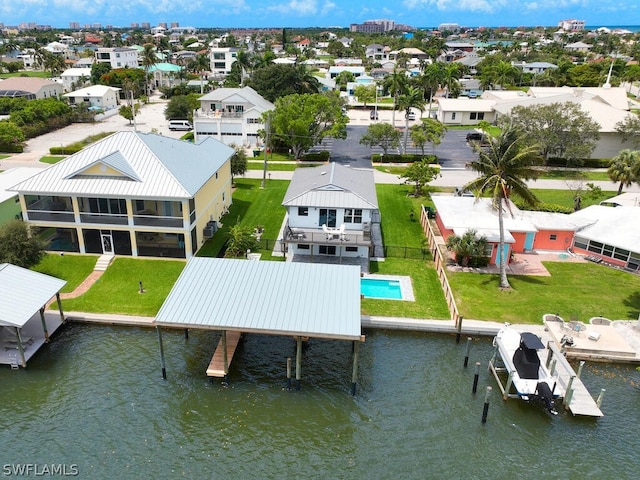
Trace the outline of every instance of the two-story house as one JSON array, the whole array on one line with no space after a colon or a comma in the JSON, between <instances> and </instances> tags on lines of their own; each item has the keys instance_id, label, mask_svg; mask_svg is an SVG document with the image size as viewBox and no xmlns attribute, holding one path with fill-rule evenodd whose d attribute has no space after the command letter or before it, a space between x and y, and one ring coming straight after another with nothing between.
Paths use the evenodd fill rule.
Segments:
<instances>
[{"instance_id":1,"label":"two-story house","mask_svg":"<svg viewBox=\"0 0 640 480\"><path fill-rule=\"evenodd\" d=\"M217 223L232 202L230 160L233 149L211 138L197 144L148 133L122 131L105 138L58 163L13 186L10 190L18 192L23 219L39 229L41 234L49 243L49 250L85 253L184 258L190 258L217 229Z\"/></svg>"},{"instance_id":2,"label":"two-story house","mask_svg":"<svg viewBox=\"0 0 640 480\"><path fill-rule=\"evenodd\" d=\"M373 253L375 231L374 224L379 224L380 220L373 171L354 169L333 163L313 168L299 168L295 170L282 204L287 210L287 218L282 241L286 246L288 260L295 259L295 255L357 257L368 259Z\"/></svg>"},{"instance_id":3,"label":"two-story house","mask_svg":"<svg viewBox=\"0 0 640 480\"><path fill-rule=\"evenodd\" d=\"M127 68L139 68L138 54L137 50L133 48L119 47L110 48L106 47L101 47L96 50L95 55L96 62L101 63L109 63L112 69Z\"/></svg>"},{"instance_id":4,"label":"two-story house","mask_svg":"<svg viewBox=\"0 0 640 480\"><path fill-rule=\"evenodd\" d=\"M232 47L211 47L209 51L210 61L210 69L214 78L225 78L231 71L232 64L236 61L238 50L238 48Z\"/></svg>"},{"instance_id":5,"label":"two-story house","mask_svg":"<svg viewBox=\"0 0 640 480\"><path fill-rule=\"evenodd\" d=\"M194 134L196 142L208 136L212 136L221 142L230 145L256 147L259 142L258 132L265 128L261 118L264 112L274 110L275 106L250 87L241 88L219 88L199 98L202 107L194 112L193 119Z\"/></svg>"}]
</instances>

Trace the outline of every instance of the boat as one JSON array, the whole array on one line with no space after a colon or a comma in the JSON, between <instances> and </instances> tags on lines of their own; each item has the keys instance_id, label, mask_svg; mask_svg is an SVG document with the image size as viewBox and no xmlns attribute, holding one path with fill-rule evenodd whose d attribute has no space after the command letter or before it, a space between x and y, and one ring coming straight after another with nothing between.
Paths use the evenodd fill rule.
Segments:
<instances>
[{"instance_id":1,"label":"boat","mask_svg":"<svg viewBox=\"0 0 640 480\"><path fill-rule=\"evenodd\" d=\"M535 402L541 404L551 415L557 415L554 400L559 397L556 387L558 383L557 377L551 374L544 363L540 361L538 350L546 349L540 338L532 332L519 332L507 324L499 330L494 340L494 344L502 360L505 370L511 379L511 383L515 389L519 398L527 402Z\"/></svg>"}]
</instances>

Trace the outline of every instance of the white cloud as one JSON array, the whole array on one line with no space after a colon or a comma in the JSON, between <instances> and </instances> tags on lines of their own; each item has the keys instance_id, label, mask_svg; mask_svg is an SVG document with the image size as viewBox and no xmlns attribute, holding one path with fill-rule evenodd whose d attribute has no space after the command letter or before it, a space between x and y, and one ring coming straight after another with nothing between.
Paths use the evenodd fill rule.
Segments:
<instances>
[{"instance_id":1,"label":"white cloud","mask_svg":"<svg viewBox=\"0 0 640 480\"><path fill-rule=\"evenodd\" d=\"M267 11L276 12L288 15L295 15L299 16L316 15L318 11L317 0L291 0L286 3L276 4L266 7Z\"/></svg>"}]
</instances>

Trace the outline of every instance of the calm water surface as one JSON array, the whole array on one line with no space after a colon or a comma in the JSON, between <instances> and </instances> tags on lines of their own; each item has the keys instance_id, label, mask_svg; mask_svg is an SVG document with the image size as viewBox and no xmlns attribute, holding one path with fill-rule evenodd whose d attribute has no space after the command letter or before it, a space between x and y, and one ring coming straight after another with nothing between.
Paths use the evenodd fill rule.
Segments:
<instances>
[{"instance_id":1,"label":"calm water surface","mask_svg":"<svg viewBox=\"0 0 640 480\"><path fill-rule=\"evenodd\" d=\"M462 368L465 345L456 345L453 337L378 331L369 331L361 350L359 393L350 397L351 343L312 340L304 350L302 391L284 390L286 357L295 355L293 339L252 335L246 336L232 365L229 388L207 381L204 374L218 336L215 332L192 332L187 342L179 332L164 332L168 380L161 379L156 331L68 324L30 362L27 370L0 369L0 467L7 463L54 463L77 464L80 478L103 479L197 478L228 479L304 477L308 478L373 479L475 478L636 479L639 471L640 373L627 366L587 365L582 376L593 394L607 388L603 409L605 417L599 420L576 419L565 413L551 419L542 411L514 400L503 403L494 391L487 424L480 424L485 386L496 386L485 370L492 351L489 339L474 339L470 364L481 360L480 393L472 397L473 368Z\"/></svg>"}]
</instances>

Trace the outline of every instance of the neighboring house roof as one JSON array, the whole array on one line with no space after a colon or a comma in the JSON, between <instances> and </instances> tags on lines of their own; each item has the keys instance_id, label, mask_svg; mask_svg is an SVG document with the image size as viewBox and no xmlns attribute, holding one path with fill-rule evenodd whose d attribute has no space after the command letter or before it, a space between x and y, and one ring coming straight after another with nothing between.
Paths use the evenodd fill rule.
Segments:
<instances>
[{"instance_id":1,"label":"neighboring house roof","mask_svg":"<svg viewBox=\"0 0 640 480\"><path fill-rule=\"evenodd\" d=\"M152 73L156 71L169 72L179 72L184 69L181 66L169 63L158 63L156 64L155 64L149 68L149 73Z\"/></svg>"},{"instance_id":2,"label":"neighboring house roof","mask_svg":"<svg viewBox=\"0 0 640 480\"><path fill-rule=\"evenodd\" d=\"M225 103L231 101L231 98L235 96L239 99L247 102L255 106L260 111L265 111L272 110L275 108L274 104L267 100L250 87L245 87L241 88L219 88L210 92L199 98L200 101L218 102Z\"/></svg>"},{"instance_id":3,"label":"neighboring house roof","mask_svg":"<svg viewBox=\"0 0 640 480\"><path fill-rule=\"evenodd\" d=\"M336 208L378 209L378 204L373 174L372 170L361 170L343 166L334 162L329 164L313 168L299 168L295 170L282 204L284 206L304 206Z\"/></svg>"},{"instance_id":4,"label":"neighboring house roof","mask_svg":"<svg viewBox=\"0 0 640 480\"><path fill-rule=\"evenodd\" d=\"M470 112L492 112L495 102L491 100L460 98L451 98L437 97L436 100L443 111Z\"/></svg>"},{"instance_id":5,"label":"neighboring house roof","mask_svg":"<svg viewBox=\"0 0 640 480\"><path fill-rule=\"evenodd\" d=\"M91 76L91 68L77 67L73 67L75 68L70 68L61 73L60 75L62 78L67 77L78 77L85 76L88 80Z\"/></svg>"},{"instance_id":6,"label":"neighboring house roof","mask_svg":"<svg viewBox=\"0 0 640 480\"><path fill-rule=\"evenodd\" d=\"M594 241L635 252L640 252L640 208L624 206L616 207L610 207L598 205L593 205L573 213L570 216L588 223L586 227L576 232L576 236L585 237Z\"/></svg>"},{"instance_id":7,"label":"neighboring house roof","mask_svg":"<svg viewBox=\"0 0 640 480\"><path fill-rule=\"evenodd\" d=\"M0 173L0 203L1 203L11 198L16 197L17 193L13 191L8 191L8 189L20 182L21 182L42 171L42 168L30 167L21 167L17 168L13 168Z\"/></svg>"},{"instance_id":8,"label":"neighboring house roof","mask_svg":"<svg viewBox=\"0 0 640 480\"><path fill-rule=\"evenodd\" d=\"M62 86L53 81L41 78L33 77L11 77L0 82L0 90L18 90L36 94L42 87L55 85L62 89Z\"/></svg>"},{"instance_id":9,"label":"neighboring house roof","mask_svg":"<svg viewBox=\"0 0 640 480\"><path fill-rule=\"evenodd\" d=\"M285 262L251 261L232 259L202 258L193 257L189 260L156 316L156 325L185 327L285 335L298 335L311 337L360 340L361 332L360 305L360 268L356 266Z\"/></svg>"},{"instance_id":10,"label":"neighboring house roof","mask_svg":"<svg viewBox=\"0 0 640 480\"><path fill-rule=\"evenodd\" d=\"M13 326L21 328L55 295L62 289L67 282L57 278L3 262L0 266L0 306L0 326Z\"/></svg>"},{"instance_id":11,"label":"neighboring house roof","mask_svg":"<svg viewBox=\"0 0 640 480\"><path fill-rule=\"evenodd\" d=\"M489 242L499 242L498 214L490 198L459 197L444 195L438 196L434 195L432 199L437 212L444 226L448 229L453 230L456 235L461 235L470 230L476 230L478 235L486 237ZM566 214L545 212L527 211L520 210L511 202L510 211L504 211L505 243L516 243L510 232L535 232L541 230L547 230L574 231L588 224L584 219L572 217Z\"/></svg>"},{"instance_id":12,"label":"neighboring house roof","mask_svg":"<svg viewBox=\"0 0 640 480\"><path fill-rule=\"evenodd\" d=\"M79 97L102 98L108 92L112 91L117 92L121 90L120 88L107 86L103 85L93 85L62 95L68 97Z\"/></svg>"},{"instance_id":13,"label":"neighboring house roof","mask_svg":"<svg viewBox=\"0 0 640 480\"><path fill-rule=\"evenodd\" d=\"M130 132L118 132L86 147L77 153L35 175L29 179L14 186L11 190L27 194L94 195L108 197L121 197L181 199L193 197L233 154L233 149L210 137L197 144L148 133Z\"/></svg>"},{"instance_id":14,"label":"neighboring house roof","mask_svg":"<svg viewBox=\"0 0 640 480\"><path fill-rule=\"evenodd\" d=\"M616 206L640 207L640 193L634 192L626 192L621 194L600 202L600 205Z\"/></svg>"}]
</instances>

